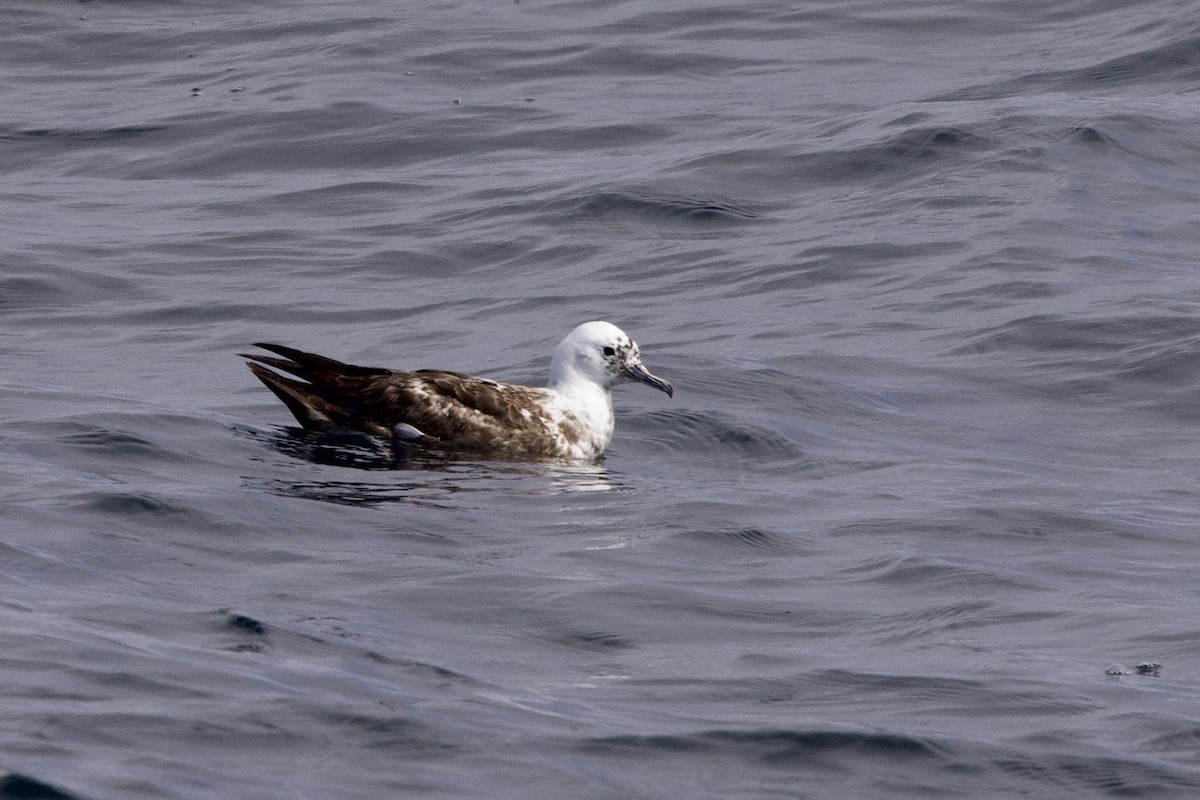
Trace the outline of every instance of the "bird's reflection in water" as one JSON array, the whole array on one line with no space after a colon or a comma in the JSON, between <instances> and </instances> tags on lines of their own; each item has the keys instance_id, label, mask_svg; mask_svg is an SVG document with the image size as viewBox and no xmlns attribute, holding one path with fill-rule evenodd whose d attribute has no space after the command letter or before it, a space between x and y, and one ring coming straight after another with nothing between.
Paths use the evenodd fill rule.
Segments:
<instances>
[{"instance_id":1,"label":"bird's reflection in water","mask_svg":"<svg viewBox=\"0 0 1200 800\"><path fill-rule=\"evenodd\" d=\"M289 427L259 435L264 443L279 452L297 459L321 465L372 471L419 470L439 471L450 463L444 458L397 443L388 442L356 432L319 433Z\"/></svg>"},{"instance_id":2,"label":"bird's reflection in water","mask_svg":"<svg viewBox=\"0 0 1200 800\"><path fill-rule=\"evenodd\" d=\"M373 480L310 480L255 477L247 480L274 494L353 506L372 506L396 503L448 508L460 505L450 497L466 493L503 491L538 495L583 492L607 492L623 488L618 478L598 462L585 464L472 461L383 441L358 433L316 433L297 428L285 428L266 431L240 427L239 433L281 454L314 464L373 473Z\"/></svg>"}]
</instances>

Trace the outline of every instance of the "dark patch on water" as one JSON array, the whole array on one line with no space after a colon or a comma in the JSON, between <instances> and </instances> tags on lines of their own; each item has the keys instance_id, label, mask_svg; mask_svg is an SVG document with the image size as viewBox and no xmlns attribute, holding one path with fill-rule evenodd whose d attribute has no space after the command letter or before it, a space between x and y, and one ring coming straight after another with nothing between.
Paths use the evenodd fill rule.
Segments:
<instances>
[{"instance_id":1,"label":"dark patch on water","mask_svg":"<svg viewBox=\"0 0 1200 800\"><path fill-rule=\"evenodd\" d=\"M101 429L94 429L73 434L68 434L61 437L62 441L71 444L75 444L85 448L117 452L142 451L153 451L157 449L153 443L134 434L124 432Z\"/></svg>"},{"instance_id":2,"label":"dark patch on water","mask_svg":"<svg viewBox=\"0 0 1200 800\"><path fill-rule=\"evenodd\" d=\"M924 740L906 735L823 730L711 730L691 734L623 735L594 739L579 746L583 750L603 755L628 755L635 752L647 757L683 752L731 755L767 766L793 766L843 753L891 760L936 759L941 755L940 749Z\"/></svg>"},{"instance_id":3,"label":"dark patch on water","mask_svg":"<svg viewBox=\"0 0 1200 800\"><path fill-rule=\"evenodd\" d=\"M122 492L99 492L88 496L84 502L89 509L98 513L126 516L172 517L188 515L191 510L182 505L147 494Z\"/></svg>"},{"instance_id":4,"label":"dark patch on water","mask_svg":"<svg viewBox=\"0 0 1200 800\"><path fill-rule=\"evenodd\" d=\"M86 422L79 422L69 427L77 428L75 432L59 435L59 441L74 448L87 452L91 457L119 459L150 459L169 462L184 460L183 456L162 447L145 437L131 432L92 425Z\"/></svg>"},{"instance_id":5,"label":"dark patch on water","mask_svg":"<svg viewBox=\"0 0 1200 800\"><path fill-rule=\"evenodd\" d=\"M266 631L266 627L259 621L251 617L239 614L231 614L228 620L229 624L234 628L238 630L257 635L264 635Z\"/></svg>"},{"instance_id":6,"label":"dark patch on water","mask_svg":"<svg viewBox=\"0 0 1200 800\"><path fill-rule=\"evenodd\" d=\"M105 527L107 531L122 531L124 525L145 527L154 531L169 529L190 531L197 534L227 533L237 529L221 516L194 506L190 501L166 498L147 491L123 491L111 490L90 492L77 496L74 505L80 512L96 515L95 519L106 519L112 528Z\"/></svg>"},{"instance_id":7,"label":"dark patch on water","mask_svg":"<svg viewBox=\"0 0 1200 800\"><path fill-rule=\"evenodd\" d=\"M800 555L808 549L806 542L798 536L760 528L752 527L729 529L708 529L690 526L686 529L674 534L674 538L693 545L698 545L706 551L710 550L714 553L739 554L744 556L781 555Z\"/></svg>"},{"instance_id":8,"label":"dark patch on water","mask_svg":"<svg viewBox=\"0 0 1200 800\"><path fill-rule=\"evenodd\" d=\"M362 507L372 507L388 504L405 502L432 507L449 507L428 496L426 485L419 483L407 483L394 486L347 481L291 481L280 480L263 483L260 488L277 495L340 505Z\"/></svg>"},{"instance_id":9,"label":"dark patch on water","mask_svg":"<svg viewBox=\"0 0 1200 800\"><path fill-rule=\"evenodd\" d=\"M447 755L459 749L458 743L445 738L440 730L417 716L408 717L389 712L386 708L362 711L333 709L315 711L315 716L321 723L363 742L366 747L379 749L389 753L434 757L440 755Z\"/></svg>"},{"instance_id":10,"label":"dark patch on water","mask_svg":"<svg viewBox=\"0 0 1200 800\"><path fill-rule=\"evenodd\" d=\"M1071 129L1070 133L1076 141L1087 144L1113 144L1113 138L1096 127L1090 126L1079 126Z\"/></svg>"},{"instance_id":11,"label":"dark patch on water","mask_svg":"<svg viewBox=\"0 0 1200 800\"><path fill-rule=\"evenodd\" d=\"M85 129L43 128L20 129L9 126L0 126L0 141L8 141L47 142L51 144L72 144L123 143L165 130L164 126L130 126L111 128Z\"/></svg>"},{"instance_id":12,"label":"dark patch on water","mask_svg":"<svg viewBox=\"0 0 1200 800\"><path fill-rule=\"evenodd\" d=\"M6 775L0 779L0 800L82 800L81 796L66 791L34 778L14 772Z\"/></svg>"},{"instance_id":13,"label":"dark patch on water","mask_svg":"<svg viewBox=\"0 0 1200 800\"><path fill-rule=\"evenodd\" d=\"M788 167L801 179L833 183L896 180L914 173L924 174L937 162L952 159L962 159L971 154L994 147L995 143L992 138L964 127L910 128L884 142L796 156Z\"/></svg>"},{"instance_id":14,"label":"dark patch on water","mask_svg":"<svg viewBox=\"0 0 1200 800\"><path fill-rule=\"evenodd\" d=\"M568 630L557 636L552 637L555 641L575 649L598 652L628 650L637 646L627 638L615 633L596 630Z\"/></svg>"},{"instance_id":15,"label":"dark patch on water","mask_svg":"<svg viewBox=\"0 0 1200 800\"><path fill-rule=\"evenodd\" d=\"M623 218L648 222L709 224L746 222L763 218L764 210L753 205L722 198L673 194L663 190L646 187L598 190L578 199L565 201L565 212L568 216L594 218Z\"/></svg>"},{"instance_id":16,"label":"dark patch on water","mask_svg":"<svg viewBox=\"0 0 1200 800\"><path fill-rule=\"evenodd\" d=\"M4 309L34 306L54 305L64 301L70 296L69 291L50 280L25 276L13 276L0 279L0 308Z\"/></svg>"},{"instance_id":17,"label":"dark patch on water","mask_svg":"<svg viewBox=\"0 0 1200 800\"><path fill-rule=\"evenodd\" d=\"M799 152L794 149L764 154L755 159L728 153L701 156L676 165L674 171L704 173L718 168L731 171L772 189L793 192L799 187L826 186L881 186L893 190L897 183L911 179L924 179L960 164L964 164L1005 144L1005 135L993 125L944 125L913 127L874 141L844 141L823 149L812 148ZM971 198L958 198L959 205L974 202Z\"/></svg>"}]
</instances>

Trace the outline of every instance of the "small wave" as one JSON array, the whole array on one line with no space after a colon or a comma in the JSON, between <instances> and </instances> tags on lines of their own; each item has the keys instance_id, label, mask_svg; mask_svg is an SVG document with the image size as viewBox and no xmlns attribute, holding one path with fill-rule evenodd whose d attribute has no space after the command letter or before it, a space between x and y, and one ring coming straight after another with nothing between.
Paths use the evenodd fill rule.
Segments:
<instances>
[{"instance_id":1,"label":"small wave","mask_svg":"<svg viewBox=\"0 0 1200 800\"><path fill-rule=\"evenodd\" d=\"M635 751L647 755L683 752L702 752L734 754L769 763L780 763L800 761L839 752L847 752L856 756L894 759L937 758L941 749L923 739L902 734L874 733L816 729L812 730L731 730L717 729L688 734L622 735L592 739L580 746L582 750L598 754L622 754Z\"/></svg>"},{"instance_id":2,"label":"small wave","mask_svg":"<svg viewBox=\"0 0 1200 800\"><path fill-rule=\"evenodd\" d=\"M166 461L182 461L182 455L165 449L152 441L138 435L120 430L78 423L73 426L80 430L60 436L59 441L69 446L86 452L93 456L105 458L122 459L136 458Z\"/></svg>"},{"instance_id":3,"label":"small wave","mask_svg":"<svg viewBox=\"0 0 1200 800\"><path fill-rule=\"evenodd\" d=\"M954 356L990 356L1003 352L1011 363L1024 363L1025 379L1034 393L1079 402L1096 402L1118 397L1140 404L1172 406L1179 400L1171 394L1193 392L1198 358L1196 344L1200 339L1200 323L1189 317L1169 315L1129 315L1121 317L1078 317L1044 314L1021 318L982 331L966 342L947 351Z\"/></svg>"},{"instance_id":4,"label":"small wave","mask_svg":"<svg viewBox=\"0 0 1200 800\"><path fill-rule=\"evenodd\" d=\"M610 652L633 649L637 646L627 638L618 634L601 630L590 630L575 629L558 632L546 638L551 641L574 649L592 652Z\"/></svg>"},{"instance_id":5,"label":"small wave","mask_svg":"<svg viewBox=\"0 0 1200 800\"><path fill-rule=\"evenodd\" d=\"M1074 318L1061 315L1041 314L1024 317L980 332L974 341L951 350L952 354L1022 351L1042 354L1065 353L1115 355L1117 361L1123 361L1120 352L1146 341L1162 342L1183 339L1193 340L1200 336L1200 323L1191 318L1165 315L1086 318Z\"/></svg>"},{"instance_id":6,"label":"small wave","mask_svg":"<svg viewBox=\"0 0 1200 800\"><path fill-rule=\"evenodd\" d=\"M39 261L26 262L10 265L10 274L0 279L0 310L25 309L45 314L48 308L87 305L91 305L119 296L127 297L136 294L134 282L97 273ZM23 269L28 274L20 274Z\"/></svg>"},{"instance_id":7,"label":"small wave","mask_svg":"<svg viewBox=\"0 0 1200 800\"><path fill-rule=\"evenodd\" d=\"M700 454L727 459L740 459L753 460L759 463L773 461L794 461L802 458L803 454L798 446L781 435L760 427L746 424L724 414L708 412L680 412L664 410L636 415L625 423L626 430L632 428L641 441L654 443L673 453Z\"/></svg>"},{"instance_id":8,"label":"small wave","mask_svg":"<svg viewBox=\"0 0 1200 800\"><path fill-rule=\"evenodd\" d=\"M81 494L67 501L78 510L121 522L113 530L122 531L127 526L134 528L144 526L155 531L169 528L187 531L228 532L235 527L217 513L204 510L186 501L161 496L150 492L128 491L95 491Z\"/></svg>"},{"instance_id":9,"label":"small wave","mask_svg":"<svg viewBox=\"0 0 1200 800\"><path fill-rule=\"evenodd\" d=\"M831 183L849 183L854 184L902 175L914 170L926 171L929 162L954 158L963 153L977 151L993 146L992 138L963 126L912 127L883 141L850 148L804 154L795 157L791 168L801 178Z\"/></svg>"},{"instance_id":10,"label":"small wave","mask_svg":"<svg viewBox=\"0 0 1200 800\"><path fill-rule=\"evenodd\" d=\"M125 126L110 128L80 128L76 129L62 128L14 128L10 126L0 126L0 141L25 142L52 142L62 144L89 144L109 142L123 142L144 137L165 130L165 126Z\"/></svg>"},{"instance_id":11,"label":"small wave","mask_svg":"<svg viewBox=\"0 0 1200 800\"><path fill-rule=\"evenodd\" d=\"M611 217L650 221L692 223L736 223L763 218L764 210L753 205L715 196L698 196L672 193L654 188L631 187L622 189L602 189L565 201L567 214L574 217L607 218Z\"/></svg>"},{"instance_id":12,"label":"small wave","mask_svg":"<svg viewBox=\"0 0 1200 800\"><path fill-rule=\"evenodd\" d=\"M970 101L998 99L1013 96L1029 95L1034 90L1075 94L1084 91L1123 86L1137 86L1143 89L1154 84L1168 83L1181 84L1190 89L1200 77L1200 38L1194 37L1162 46L1120 56L1080 68L1029 73L1013 79L965 88L934 97L939 101Z\"/></svg>"},{"instance_id":13,"label":"small wave","mask_svg":"<svg viewBox=\"0 0 1200 800\"><path fill-rule=\"evenodd\" d=\"M147 515L159 517L188 514L187 508L175 503L145 494L118 492L107 492L87 495L83 503L84 508L100 513L126 515Z\"/></svg>"},{"instance_id":14,"label":"small wave","mask_svg":"<svg viewBox=\"0 0 1200 800\"><path fill-rule=\"evenodd\" d=\"M728 556L731 552L760 557L767 555L791 556L804 553L808 549L803 540L796 536L762 528L752 527L721 529L709 529L690 527L675 534L676 539L706 550L722 551Z\"/></svg>"}]
</instances>

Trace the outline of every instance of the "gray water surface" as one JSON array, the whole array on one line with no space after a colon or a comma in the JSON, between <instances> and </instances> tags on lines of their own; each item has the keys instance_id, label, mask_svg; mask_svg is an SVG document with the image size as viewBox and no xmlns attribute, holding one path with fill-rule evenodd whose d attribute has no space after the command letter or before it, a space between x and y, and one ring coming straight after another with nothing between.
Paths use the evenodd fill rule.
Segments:
<instances>
[{"instance_id":1,"label":"gray water surface","mask_svg":"<svg viewBox=\"0 0 1200 800\"><path fill-rule=\"evenodd\" d=\"M0 22L0 632L1 636L0 797L157 798L1184 798L1200 794L1196 533L1200 370L1200 18L1193 3L719 2L93 3L8 3ZM276 341L366 365L445 368L540 384L554 344L579 321L609 318L638 338L646 365L676 385L674 400L636 385L617 389L618 431L605 459L585 466L387 460L365 443L312 442L236 358L255 341Z\"/></svg>"}]
</instances>

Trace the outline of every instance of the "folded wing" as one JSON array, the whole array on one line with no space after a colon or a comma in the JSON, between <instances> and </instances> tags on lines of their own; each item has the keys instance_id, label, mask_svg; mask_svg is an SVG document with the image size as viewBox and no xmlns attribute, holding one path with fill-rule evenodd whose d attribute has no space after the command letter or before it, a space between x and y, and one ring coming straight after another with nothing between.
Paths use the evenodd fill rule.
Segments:
<instances>
[{"instance_id":1,"label":"folded wing","mask_svg":"<svg viewBox=\"0 0 1200 800\"><path fill-rule=\"evenodd\" d=\"M455 372L436 370L402 371L352 365L280 345L259 342L255 345L283 357L243 354L251 371L285 404L304 428L311 430L349 429L392 438L414 439L456 450L494 450L499 442L514 455L559 456L573 426L556 417L546 406L547 390L499 383Z\"/></svg>"}]
</instances>

